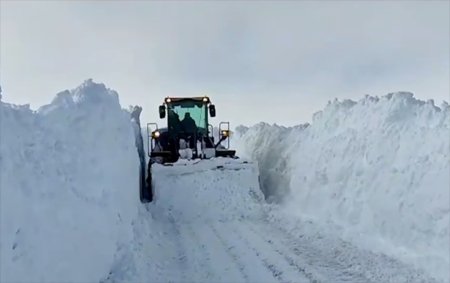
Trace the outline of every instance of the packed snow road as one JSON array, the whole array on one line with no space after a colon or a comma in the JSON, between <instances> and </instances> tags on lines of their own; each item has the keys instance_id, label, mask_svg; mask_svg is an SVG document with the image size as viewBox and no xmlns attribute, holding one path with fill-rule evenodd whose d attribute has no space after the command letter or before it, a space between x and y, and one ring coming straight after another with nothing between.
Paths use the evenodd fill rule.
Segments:
<instances>
[{"instance_id":1,"label":"packed snow road","mask_svg":"<svg viewBox=\"0 0 450 283\"><path fill-rule=\"evenodd\" d=\"M172 219L165 223L159 223L159 229L166 238L158 244L159 249L158 269L149 277L151 282L310 282L312 278L299 264L300 256L286 247L281 248L280 242L274 242L272 237L262 225L257 225L248 221L240 220L227 222L181 223ZM152 246L147 252L155 252Z\"/></svg>"},{"instance_id":2,"label":"packed snow road","mask_svg":"<svg viewBox=\"0 0 450 283\"><path fill-rule=\"evenodd\" d=\"M139 278L145 282L436 282L430 278L427 278L420 272L387 257L360 251L346 243L333 242L342 246L331 249L329 245L321 246L322 240L326 242L331 239L321 239L321 235L315 235L319 239L312 239L312 235L305 235L297 238L274 223L260 219L242 219L215 221L183 221L171 215L164 219L150 221L151 229L158 232L148 234L139 240L142 267L139 274L134 274L128 277L113 270L106 282L113 282L133 280Z\"/></svg>"},{"instance_id":3,"label":"packed snow road","mask_svg":"<svg viewBox=\"0 0 450 283\"><path fill-rule=\"evenodd\" d=\"M266 232L262 225L255 225L248 221L240 220L226 222L182 223L170 217L167 222L159 222L157 228L164 237L157 245L158 262L153 274L149 274L149 281L154 282L310 282L310 276L298 265L299 256L285 248L280 249L280 243L266 238ZM155 254L154 243L147 247L149 254Z\"/></svg>"},{"instance_id":4,"label":"packed snow road","mask_svg":"<svg viewBox=\"0 0 450 283\"><path fill-rule=\"evenodd\" d=\"M155 202L147 205L141 212L141 223L135 225L136 237L133 251L135 262L127 260L127 256L120 257L116 266L112 269L105 282L133 281L140 282L434 282L417 271L384 256L363 252L316 229L308 222L296 224L302 230L299 234L289 231L279 211L264 203L259 187L257 171L254 164L231 160L212 160L208 161L179 163L172 167L155 166Z\"/></svg>"}]
</instances>

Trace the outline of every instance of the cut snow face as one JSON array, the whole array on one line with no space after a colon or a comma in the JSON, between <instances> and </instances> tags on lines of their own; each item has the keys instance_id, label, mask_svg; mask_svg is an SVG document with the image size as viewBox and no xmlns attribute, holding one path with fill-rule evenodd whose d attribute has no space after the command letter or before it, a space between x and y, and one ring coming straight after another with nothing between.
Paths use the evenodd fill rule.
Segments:
<instances>
[{"instance_id":1,"label":"cut snow face","mask_svg":"<svg viewBox=\"0 0 450 283\"><path fill-rule=\"evenodd\" d=\"M0 282L99 282L109 271L116 252L122 246L128 244L133 235L131 223L138 213L139 162L129 114L121 109L117 93L108 89L103 85L88 80L76 89L59 93L51 104L42 107L37 111L30 110L28 106L17 106L1 102L0 108L1 141L0 145L1 229L1 251Z\"/></svg>"},{"instance_id":2,"label":"cut snow face","mask_svg":"<svg viewBox=\"0 0 450 283\"><path fill-rule=\"evenodd\" d=\"M250 128L240 127L236 129L240 140L235 142L237 149L245 152L247 156L258 161L266 198L286 201L284 205L292 213L299 216L309 216L323 223L331 222L343 228L342 233L349 239L371 249L393 255L426 270L440 280L448 280L450 238L449 234L450 134L450 107L444 102L441 107L436 107L433 101L426 102L415 99L411 93L394 93L380 98L368 96L357 102L347 100L331 102L323 111L314 114L313 124L289 128L269 125L262 123Z\"/></svg>"}]
</instances>

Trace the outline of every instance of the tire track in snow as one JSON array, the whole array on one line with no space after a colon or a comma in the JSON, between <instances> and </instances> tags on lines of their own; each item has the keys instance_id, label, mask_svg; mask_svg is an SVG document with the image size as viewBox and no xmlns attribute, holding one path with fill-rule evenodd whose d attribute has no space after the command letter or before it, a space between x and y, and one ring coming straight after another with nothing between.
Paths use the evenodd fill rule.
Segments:
<instances>
[{"instance_id":1,"label":"tire track in snow","mask_svg":"<svg viewBox=\"0 0 450 283\"><path fill-rule=\"evenodd\" d=\"M234 225L232 231L243 243L251 249L263 264L271 273L274 279L280 282L312 282L301 270L292 265L285 259L283 255L279 253L263 240L262 241L260 235L250 232L252 234L251 241L249 240L249 230L246 222L240 222L239 225ZM254 244L259 241L258 245Z\"/></svg>"},{"instance_id":2,"label":"tire track in snow","mask_svg":"<svg viewBox=\"0 0 450 283\"><path fill-rule=\"evenodd\" d=\"M200 226L197 235L199 236L198 240L202 243L206 243L205 248L205 253L210 260L210 266L212 266L213 270L217 277L217 282L242 282L246 281L238 265L228 251L227 248L222 241L218 238L216 234L213 230L211 221L208 221L205 225Z\"/></svg>"},{"instance_id":3,"label":"tire track in snow","mask_svg":"<svg viewBox=\"0 0 450 283\"><path fill-rule=\"evenodd\" d=\"M213 272L213 269L211 265L211 254L208 252L206 242L202 243L199 239L198 232L195 232L190 223L183 223L182 227L186 230L186 236L188 236L190 242L192 242L191 248L192 248L197 256L194 257L197 259L196 266L200 269L195 273L205 276L202 280L204 282L216 282L221 281L217 277L217 273ZM196 225L197 228L203 227L200 225Z\"/></svg>"},{"instance_id":4,"label":"tire track in snow","mask_svg":"<svg viewBox=\"0 0 450 283\"><path fill-rule=\"evenodd\" d=\"M182 282L186 282L188 278L187 277L188 264L187 259L186 248L183 243L182 241L181 234L180 230L172 214L170 213L169 213L167 218L173 233L171 236L172 237L178 253L176 260L178 266L177 271L179 271L180 280L178 281Z\"/></svg>"},{"instance_id":5,"label":"tire track in snow","mask_svg":"<svg viewBox=\"0 0 450 283\"><path fill-rule=\"evenodd\" d=\"M272 246L272 250L274 251L282 257L283 257L286 262L291 266L295 268L298 272L303 274L307 278L308 278L311 283L323 282L317 278L314 274L306 269L304 265L303 266L298 263L298 259L302 256L298 253L294 253L297 258L294 259L289 253L293 253L290 249L290 252L286 252L286 248L281 247L272 240L267 238L265 232L256 231L256 225L253 223L248 223L247 229L254 235L255 239L259 238L261 240ZM277 240L278 238L273 237Z\"/></svg>"},{"instance_id":6,"label":"tire track in snow","mask_svg":"<svg viewBox=\"0 0 450 283\"><path fill-rule=\"evenodd\" d=\"M234 246L227 243L227 242L221 235L216 228L214 224L211 224L211 229L216 237L220 242L223 247L224 247L226 252L233 262L241 274L245 282L249 282L249 275L246 271L245 265L241 260L240 262L240 258L236 252L234 252Z\"/></svg>"},{"instance_id":7,"label":"tire track in snow","mask_svg":"<svg viewBox=\"0 0 450 283\"><path fill-rule=\"evenodd\" d=\"M336 282L372 282L372 281L360 273L347 270L346 266L342 265L341 262L335 261L333 259L322 256L314 252L313 248L301 245L301 239L295 239L284 230L276 229L268 229L265 227L258 226L253 223L249 223L248 229L271 245L279 254L284 256L287 261L290 262L297 267L313 282L327 282L331 281ZM273 236L272 239L268 239L269 234ZM308 258L308 263L303 259ZM317 271L318 268L323 270ZM327 274L327 277L322 275Z\"/></svg>"}]
</instances>

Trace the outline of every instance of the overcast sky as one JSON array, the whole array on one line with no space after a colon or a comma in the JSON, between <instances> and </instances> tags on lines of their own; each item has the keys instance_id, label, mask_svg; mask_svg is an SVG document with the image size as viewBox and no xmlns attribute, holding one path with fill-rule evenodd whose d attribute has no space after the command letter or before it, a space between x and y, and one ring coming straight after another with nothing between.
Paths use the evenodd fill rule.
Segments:
<instances>
[{"instance_id":1,"label":"overcast sky","mask_svg":"<svg viewBox=\"0 0 450 283\"><path fill-rule=\"evenodd\" d=\"M358 99L365 94L380 95L396 91L411 91L420 99L434 98L438 105L442 100L449 100L450 70L449 17L450 9L448 1L344 1L226 2L189 1L185 2L115 1L0 1L0 84L3 88L4 100L16 103L30 103L33 109L49 102L58 91L75 88L89 77L119 92L122 105L138 104L144 106L143 121L157 120L157 107L165 96L209 95L216 106L219 117L214 121L229 120L235 124L253 124L260 121L289 125L311 121L311 114L323 108L328 101L336 97Z\"/></svg>"}]
</instances>

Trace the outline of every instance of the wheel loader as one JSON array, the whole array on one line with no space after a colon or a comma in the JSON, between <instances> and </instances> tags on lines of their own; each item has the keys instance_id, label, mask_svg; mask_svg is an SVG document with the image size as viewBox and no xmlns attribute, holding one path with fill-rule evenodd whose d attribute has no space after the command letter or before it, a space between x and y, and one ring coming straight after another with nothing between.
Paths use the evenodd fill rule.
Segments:
<instances>
[{"instance_id":1,"label":"wheel loader","mask_svg":"<svg viewBox=\"0 0 450 283\"><path fill-rule=\"evenodd\" d=\"M161 164L167 166L172 166L177 163L180 159L189 160L198 160L218 158L229 158L236 159L236 151L229 149L230 145L230 126L229 122L221 122L218 128L214 128L210 123L209 118L216 117L216 111L215 106L207 96L200 97L165 97L163 104L158 107L159 117L164 120L165 127L159 128L157 123L147 123L147 145L148 161L146 174L141 174L141 183L140 196L142 202L151 202L153 199L152 165L157 164ZM217 130L219 135L213 136Z\"/></svg>"}]
</instances>

